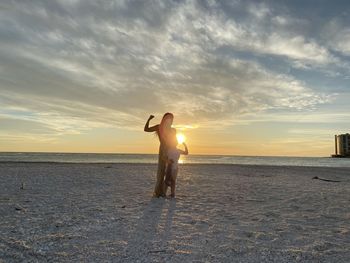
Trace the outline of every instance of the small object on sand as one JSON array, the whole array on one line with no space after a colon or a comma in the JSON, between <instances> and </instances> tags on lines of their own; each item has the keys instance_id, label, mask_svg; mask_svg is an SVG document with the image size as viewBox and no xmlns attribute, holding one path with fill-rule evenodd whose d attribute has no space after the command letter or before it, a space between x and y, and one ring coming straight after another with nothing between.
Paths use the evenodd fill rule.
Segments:
<instances>
[{"instance_id":1,"label":"small object on sand","mask_svg":"<svg viewBox=\"0 0 350 263\"><path fill-rule=\"evenodd\" d=\"M20 189L23 190L24 190L24 182L21 182L21 186Z\"/></svg>"},{"instance_id":2,"label":"small object on sand","mask_svg":"<svg viewBox=\"0 0 350 263\"><path fill-rule=\"evenodd\" d=\"M328 182L340 182L342 181L334 180L320 178L317 176L316 176L311 179L316 179Z\"/></svg>"},{"instance_id":3,"label":"small object on sand","mask_svg":"<svg viewBox=\"0 0 350 263\"><path fill-rule=\"evenodd\" d=\"M165 250L153 250L149 251L149 253L162 253L167 251Z\"/></svg>"},{"instance_id":4,"label":"small object on sand","mask_svg":"<svg viewBox=\"0 0 350 263\"><path fill-rule=\"evenodd\" d=\"M124 205L120 208L126 208L126 205Z\"/></svg>"},{"instance_id":5,"label":"small object on sand","mask_svg":"<svg viewBox=\"0 0 350 263\"><path fill-rule=\"evenodd\" d=\"M17 205L15 206L15 210L20 211L24 209L20 206L18 205Z\"/></svg>"}]
</instances>

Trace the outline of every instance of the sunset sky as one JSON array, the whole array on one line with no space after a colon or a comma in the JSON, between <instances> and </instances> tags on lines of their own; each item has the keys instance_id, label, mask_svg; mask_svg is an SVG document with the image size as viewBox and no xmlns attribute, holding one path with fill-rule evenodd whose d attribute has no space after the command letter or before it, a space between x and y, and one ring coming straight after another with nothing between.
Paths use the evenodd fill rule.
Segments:
<instances>
[{"instance_id":1,"label":"sunset sky","mask_svg":"<svg viewBox=\"0 0 350 263\"><path fill-rule=\"evenodd\" d=\"M157 153L159 143L156 137L143 131L144 124L150 114L157 116L150 124L158 124L164 112L172 112L175 116L174 125L186 135L190 153L199 154L270 155L305 156L328 156L334 152L334 134L350 132L350 1L342 1L178 1L106 1L86 0L14 1L6 0L0 2L0 151L98 152L133 153Z\"/></svg>"}]
</instances>

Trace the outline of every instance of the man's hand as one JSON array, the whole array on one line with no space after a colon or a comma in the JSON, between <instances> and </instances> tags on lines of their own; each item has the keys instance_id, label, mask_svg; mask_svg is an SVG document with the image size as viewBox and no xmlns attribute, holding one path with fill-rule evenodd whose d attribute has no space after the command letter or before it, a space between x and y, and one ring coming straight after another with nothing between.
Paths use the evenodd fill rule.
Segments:
<instances>
[{"instance_id":1,"label":"man's hand","mask_svg":"<svg viewBox=\"0 0 350 263\"><path fill-rule=\"evenodd\" d=\"M150 115L148 120L150 120L154 118L155 116L154 115Z\"/></svg>"}]
</instances>

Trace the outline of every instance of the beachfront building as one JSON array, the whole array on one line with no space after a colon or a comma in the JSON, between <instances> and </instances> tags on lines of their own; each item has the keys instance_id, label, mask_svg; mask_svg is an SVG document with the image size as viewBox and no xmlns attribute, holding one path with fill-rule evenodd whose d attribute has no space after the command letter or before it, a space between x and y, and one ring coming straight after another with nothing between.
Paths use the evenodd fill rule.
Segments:
<instances>
[{"instance_id":1,"label":"beachfront building","mask_svg":"<svg viewBox=\"0 0 350 263\"><path fill-rule=\"evenodd\" d=\"M335 153L334 157L350 157L350 134L348 133L345 134L335 135Z\"/></svg>"}]
</instances>

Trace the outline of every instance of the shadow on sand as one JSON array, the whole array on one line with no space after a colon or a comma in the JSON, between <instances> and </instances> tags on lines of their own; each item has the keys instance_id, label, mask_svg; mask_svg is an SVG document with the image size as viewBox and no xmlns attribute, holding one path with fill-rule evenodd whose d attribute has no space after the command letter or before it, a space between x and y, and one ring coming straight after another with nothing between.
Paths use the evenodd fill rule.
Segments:
<instances>
[{"instance_id":1,"label":"shadow on sand","mask_svg":"<svg viewBox=\"0 0 350 263\"><path fill-rule=\"evenodd\" d=\"M145 208L142 215L138 221L134 231L130 234L124 255L124 259L130 261L138 260L152 257L163 253L167 253L167 243L172 237L172 230L173 218L176 211L176 199L152 198Z\"/></svg>"}]
</instances>

